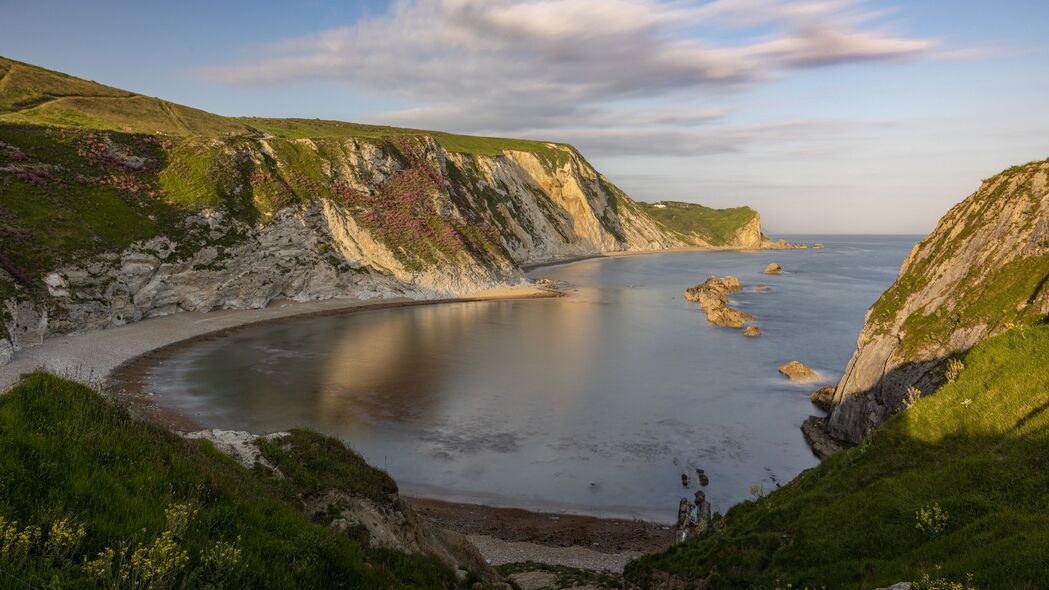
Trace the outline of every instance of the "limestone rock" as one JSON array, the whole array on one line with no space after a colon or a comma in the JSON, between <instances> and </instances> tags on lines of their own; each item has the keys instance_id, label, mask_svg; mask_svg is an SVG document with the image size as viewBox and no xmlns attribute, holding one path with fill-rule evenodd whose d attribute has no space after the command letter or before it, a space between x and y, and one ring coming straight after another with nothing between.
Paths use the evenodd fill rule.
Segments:
<instances>
[{"instance_id":1,"label":"limestone rock","mask_svg":"<svg viewBox=\"0 0 1049 590\"><path fill-rule=\"evenodd\" d=\"M9 362L14 352L13 346L11 344L7 339L0 339L0 365L3 365Z\"/></svg>"},{"instance_id":2,"label":"limestone rock","mask_svg":"<svg viewBox=\"0 0 1049 590\"><path fill-rule=\"evenodd\" d=\"M781 266L777 263L768 263L763 272L765 274L782 274L783 270Z\"/></svg>"},{"instance_id":3,"label":"limestone rock","mask_svg":"<svg viewBox=\"0 0 1049 590\"><path fill-rule=\"evenodd\" d=\"M829 413L832 409L834 396L837 388L830 386L821 388L810 394L810 399L813 404L820 409Z\"/></svg>"},{"instance_id":4,"label":"limestone rock","mask_svg":"<svg viewBox=\"0 0 1049 590\"><path fill-rule=\"evenodd\" d=\"M809 367L798 361L794 360L779 367L777 371L796 383L805 383L815 381L819 379L819 375Z\"/></svg>"},{"instance_id":5,"label":"limestone rock","mask_svg":"<svg viewBox=\"0 0 1049 590\"><path fill-rule=\"evenodd\" d=\"M705 313L708 321L716 325L735 328L743 328L746 322L754 319L752 315L735 309L728 306L729 301L728 294L741 290L742 286L738 278L733 276L718 277L711 276L703 283L690 288L685 291L685 300L692 302L698 302Z\"/></svg>"},{"instance_id":6,"label":"limestone rock","mask_svg":"<svg viewBox=\"0 0 1049 590\"><path fill-rule=\"evenodd\" d=\"M757 337L762 335L762 331L758 326L754 325L749 325L744 330L743 335L747 337Z\"/></svg>"},{"instance_id":7,"label":"limestone rock","mask_svg":"<svg viewBox=\"0 0 1049 590\"><path fill-rule=\"evenodd\" d=\"M1049 314L1049 292L1045 279L1049 274L1049 159L1014 167L984 181L978 190L945 214L933 232L916 245L903 265L896 283L872 306L857 342L857 348L837 388L838 399L829 419L828 430L833 437L852 443L860 442L902 406L908 387L916 387L927 395L936 391L945 381L943 376L946 359L965 352L981 341L1017 325L1038 323Z\"/></svg>"}]
</instances>

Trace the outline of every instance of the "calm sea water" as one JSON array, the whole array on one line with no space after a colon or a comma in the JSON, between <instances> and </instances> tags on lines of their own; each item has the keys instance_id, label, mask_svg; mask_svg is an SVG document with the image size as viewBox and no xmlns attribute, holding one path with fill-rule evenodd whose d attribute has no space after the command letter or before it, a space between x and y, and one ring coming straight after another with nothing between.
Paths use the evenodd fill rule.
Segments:
<instances>
[{"instance_id":1,"label":"calm sea water","mask_svg":"<svg viewBox=\"0 0 1049 590\"><path fill-rule=\"evenodd\" d=\"M588 260L534 271L531 275L567 281L575 288L571 297L541 300L460 303L364 312L249 329L225 339L200 344L155 368L149 380L159 403L185 412L206 426L262 433L303 426L340 437L378 466L387 468L406 493L519 507L672 521L681 495L693 495L697 466L709 475L708 497L720 511L747 497L751 484L773 487L816 463L798 428L806 416L818 413L806 396L820 384L797 386L777 374L776 366L797 358L820 372L826 385L836 381L851 355L867 308L892 281L916 237L792 236L793 240L822 241L827 249L799 251L679 253ZM737 274L747 289L733 296L734 305L755 315L765 335L755 339L708 323L699 308L683 300L682 291L712 275ZM762 276L761 269L774 260L787 271L780 276ZM680 473L689 472L693 487L683 489ZM772 287L764 293L752 289L759 282Z\"/></svg>"}]
</instances>

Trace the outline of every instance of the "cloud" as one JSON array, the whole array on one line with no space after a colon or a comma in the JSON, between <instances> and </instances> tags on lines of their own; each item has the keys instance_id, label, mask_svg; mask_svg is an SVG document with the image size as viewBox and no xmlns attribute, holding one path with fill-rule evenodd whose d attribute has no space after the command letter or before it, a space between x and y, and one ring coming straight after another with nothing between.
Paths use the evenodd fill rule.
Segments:
<instances>
[{"instance_id":1,"label":"cloud","mask_svg":"<svg viewBox=\"0 0 1049 590\"><path fill-rule=\"evenodd\" d=\"M682 137L723 117L728 96L753 84L797 70L858 62L917 58L934 50L934 41L897 35L883 29L884 15L847 0L425 0L399 0L384 14L309 36L277 41L264 48L256 62L210 67L198 72L206 79L241 85L280 85L309 80L329 80L413 104L412 108L373 115L372 120L408 126L474 132L516 133L527 130L552 130L551 139L567 139L570 134L608 147L615 137L676 136L696 154L728 148L732 133L726 129L708 138L686 140Z\"/></svg>"}]
</instances>

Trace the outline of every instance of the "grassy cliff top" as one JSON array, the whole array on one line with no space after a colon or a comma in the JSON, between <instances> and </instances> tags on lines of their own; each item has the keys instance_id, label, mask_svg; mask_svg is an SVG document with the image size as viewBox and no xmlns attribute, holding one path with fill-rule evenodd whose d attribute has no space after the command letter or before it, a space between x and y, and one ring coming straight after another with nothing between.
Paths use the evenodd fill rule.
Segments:
<instances>
[{"instance_id":1,"label":"grassy cliff top","mask_svg":"<svg viewBox=\"0 0 1049 590\"><path fill-rule=\"evenodd\" d=\"M307 432L296 432L278 448L262 448L263 455L282 468L283 479L264 467L249 470L215 450L209 442L185 440L161 428L129 417L127 412L81 385L46 374L30 375L0 399L0 529L27 533L26 544L15 549L4 545L4 587L49 587L57 579L63 587L109 587L106 577L125 569L146 588L304 588L309 587L426 588L454 586L454 575L436 560L373 547L312 520L301 512L299 494L334 488L372 498L381 498L396 487L386 474L373 468L337 441ZM303 467L293 468L307 459L308 478L301 478ZM117 582L111 587L133 587Z\"/></svg>"},{"instance_id":2,"label":"grassy cliff top","mask_svg":"<svg viewBox=\"0 0 1049 590\"><path fill-rule=\"evenodd\" d=\"M726 588L792 587L827 588L875 588L906 580L920 580L923 575L960 581L972 573L977 588L1049 588L1049 512L1049 373L1044 364L1049 355L1049 326L1016 328L976 346L964 358L964 367L956 380L891 419L862 446L834 454L787 485L729 510L724 528L632 563L626 576L644 588L665 575L691 580L685 587Z\"/></svg>"},{"instance_id":3,"label":"grassy cliff top","mask_svg":"<svg viewBox=\"0 0 1049 590\"><path fill-rule=\"evenodd\" d=\"M726 209L716 209L697 204L672 201L663 201L659 203L639 203L647 214L671 230L684 235L698 235L708 242L715 245L727 243L738 230L758 216L758 212L746 206Z\"/></svg>"},{"instance_id":4,"label":"grassy cliff top","mask_svg":"<svg viewBox=\"0 0 1049 590\"><path fill-rule=\"evenodd\" d=\"M0 122L156 134L210 136L263 136L267 134L286 139L356 138L381 139L409 136L432 136L448 151L484 155L500 155L504 149L536 153L543 157L557 159L557 153L572 150L570 146L530 140L472 136L433 131L312 119L284 118L227 117L75 77L36 66L0 57Z\"/></svg>"}]
</instances>

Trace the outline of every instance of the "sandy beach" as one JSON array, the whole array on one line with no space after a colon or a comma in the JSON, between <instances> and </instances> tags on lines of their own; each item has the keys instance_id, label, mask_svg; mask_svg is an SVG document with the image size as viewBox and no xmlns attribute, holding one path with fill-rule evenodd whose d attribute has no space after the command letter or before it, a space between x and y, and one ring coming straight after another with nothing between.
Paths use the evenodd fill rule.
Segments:
<instances>
[{"instance_id":1,"label":"sandy beach","mask_svg":"<svg viewBox=\"0 0 1049 590\"><path fill-rule=\"evenodd\" d=\"M366 300L343 298L307 302L275 301L265 308L241 310L216 310L208 312L184 312L153 318L114 328L48 338L42 344L17 351L8 364L0 366L0 392L5 391L17 382L21 374L43 370L94 385L102 385L117 367L137 357L164 347L205 336L220 337L225 331L262 323L314 315L348 313L359 310L480 300L519 299L561 296L559 292L531 287L507 287L483 291L454 299L416 300L405 298L372 299Z\"/></svg>"}]
</instances>

